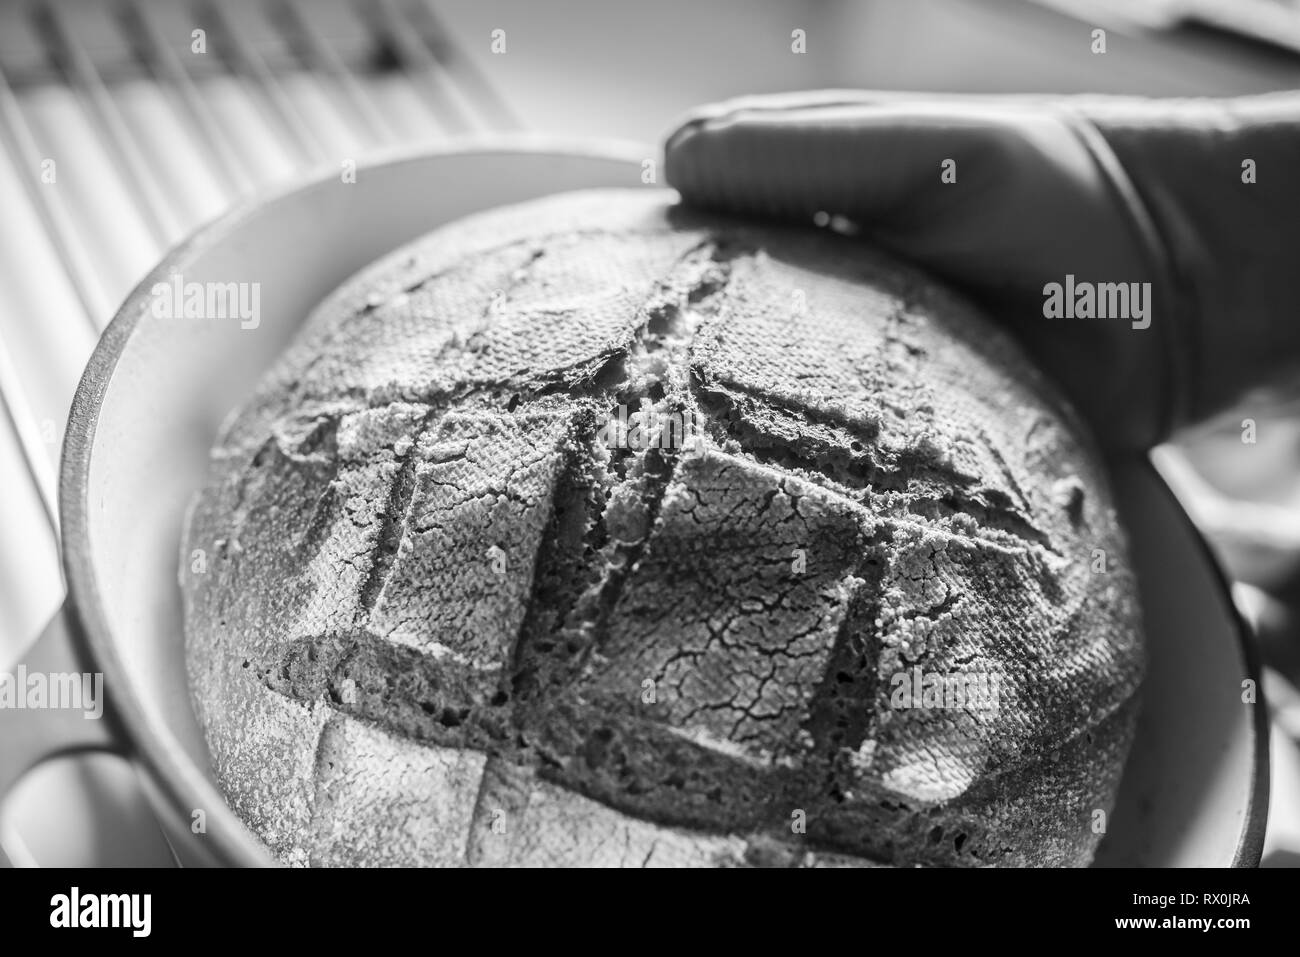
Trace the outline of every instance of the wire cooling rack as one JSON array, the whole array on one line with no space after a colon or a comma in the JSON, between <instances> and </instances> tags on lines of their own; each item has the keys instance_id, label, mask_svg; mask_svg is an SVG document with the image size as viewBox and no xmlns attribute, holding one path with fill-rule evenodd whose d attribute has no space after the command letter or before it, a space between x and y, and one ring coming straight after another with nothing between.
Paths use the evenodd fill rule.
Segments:
<instances>
[{"instance_id":1,"label":"wire cooling rack","mask_svg":"<svg viewBox=\"0 0 1300 957\"><path fill-rule=\"evenodd\" d=\"M56 469L64 418L80 370L118 302L161 255L194 227L257 189L314 166L387 146L433 141L453 133L509 129L518 124L496 88L448 34L432 6L419 0L350 3L344 0L275 0L265 3L167 3L151 0L96 3L64 1L0 6L0 210L9 239L0 250L0 455L11 466L5 477L11 501L35 493L43 529L10 524L8 567L29 570L27 575L0 575L0 607L8 611L0 651L31 638L21 607L33 597L34 558L57 554ZM15 463L28 489L11 487Z\"/></svg>"}]
</instances>

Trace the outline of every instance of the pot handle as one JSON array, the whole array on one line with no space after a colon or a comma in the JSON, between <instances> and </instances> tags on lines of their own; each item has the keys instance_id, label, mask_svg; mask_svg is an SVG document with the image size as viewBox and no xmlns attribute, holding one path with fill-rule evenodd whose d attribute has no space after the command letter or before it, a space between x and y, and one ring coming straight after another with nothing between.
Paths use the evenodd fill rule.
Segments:
<instances>
[{"instance_id":1,"label":"pot handle","mask_svg":"<svg viewBox=\"0 0 1300 957\"><path fill-rule=\"evenodd\" d=\"M102 674L84 672L80 654L74 642L69 606L65 603L13 666L0 672L0 805L22 777L45 760L91 750L126 754L125 740L107 703ZM51 694L51 676L61 679L54 683L60 694ZM69 707L65 694L80 707ZM36 697L38 687L44 686L44 693Z\"/></svg>"}]
</instances>

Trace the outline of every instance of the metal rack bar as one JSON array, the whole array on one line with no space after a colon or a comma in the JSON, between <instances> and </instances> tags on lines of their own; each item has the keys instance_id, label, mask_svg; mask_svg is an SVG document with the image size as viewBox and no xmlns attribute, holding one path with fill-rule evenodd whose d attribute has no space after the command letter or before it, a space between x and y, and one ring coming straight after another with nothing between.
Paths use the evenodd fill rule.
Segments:
<instances>
[{"instance_id":1,"label":"metal rack bar","mask_svg":"<svg viewBox=\"0 0 1300 957\"><path fill-rule=\"evenodd\" d=\"M85 319L97 336L109 312L111 305L69 214L56 190L42 189L35 171L40 168L43 157L19 103L0 67L0 142L8 143L18 169L28 171L30 175L20 177L26 193L66 271L74 292L83 308Z\"/></svg>"},{"instance_id":2,"label":"metal rack bar","mask_svg":"<svg viewBox=\"0 0 1300 957\"><path fill-rule=\"evenodd\" d=\"M101 79L93 61L66 22L57 4L42 4L35 8L34 23L55 51L56 57L74 89L80 94L86 112L99 127L125 184L139 202L139 210L152 237L160 247L165 247L181 236L182 228L160 193L126 123Z\"/></svg>"},{"instance_id":3,"label":"metal rack bar","mask_svg":"<svg viewBox=\"0 0 1300 957\"><path fill-rule=\"evenodd\" d=\"M57 496L55 476L43 443L35 427L35 420L18 385L18 375L2 339L0 339L0 408L18 444L27 471L40 500L46 520L54 536L56 549L60 543Z\"/></svg>"},{"instance_id":4,"label":"metal rack bar","mask_svg":"<svg viewBox=\"0 0 1300 957\"><path fill-rule=\"evenodd\" d=\"M362 89L353 72L320 33L309 16L304 15L299 0L281 0L272 7L279 16L280 23L300 38L309 63L318 67L332 79L342 91L355 118L359 120L365 132L371 139L385 143L397 142L397 137L391 127L386 123L373 99Z\"/></svg>"},{"instance_id":5,"label":"metal rack bar","mask_svg":"<svg viewBox=\"0 0 1300 957\"><path fill-rule=\"evenodd\" d=\"M304 164L310 165L327 154L322 144L274 76L261 53L244 36L219 3L206 0L200 5L228 43L228 52L247 74L253 78L265 94L267 100L288 133L289 138Z\"/></svg>"},{"instance_id":6,"label":"metal rack bar","mask_svg":"<svg viewBox=\"0 0 1300 957\"><path fill-rule=\"evenodd\" d=\"M434 8L433 0L413 0L415 13L414 21L421 27L420 34L429 44L428 37L441 37L447 39L443 55L449 65L472 90L477 96L479 106L485 109L493 119L493 125L503 130L517 130L523 127L523 123L472 57L467 56L459 47L451 42L451 32L444 27Z\"/></svg>"},{"instance_id":7,"label":"metal rack bar","mask_svg":"<svg viewBox=\"0 0 1300 957\"><path fill-rule=\"evenodd\" d=\"M167 42L153 18L147 15L140 0L125 0L120 10L128 35L141 37L144 42L134 48L160 85L174 92L185 108L176 112L183 115L208 149L213 161L213 168L225 189L234 196L248 193L253 187L253 179L232 150L207 102L203 99L180 58Z\"/></svg>"},{"instance_id":8,"label":"metal rack bar","mask_svg":"<svg viewBox=\"0 0 1300 957\"><path fill-rule=\"evenodd\" d=\"M405 68L420 79L426 102L434 116L454 134L472 130L474 125L448 94L443 81L445 69L426 40L422 37L395 0L378 0L368 9L373 9L373 21L385 38L394 53Z\"/></svg>"}]
</instances>

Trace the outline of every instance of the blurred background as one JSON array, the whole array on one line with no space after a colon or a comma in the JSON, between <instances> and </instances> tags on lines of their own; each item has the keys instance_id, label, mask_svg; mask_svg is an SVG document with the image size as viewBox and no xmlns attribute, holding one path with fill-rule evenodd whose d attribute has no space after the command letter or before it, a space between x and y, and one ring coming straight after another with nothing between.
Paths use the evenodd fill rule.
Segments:
<instances>
[{"instance_id":1,"label":"blurred background","mask_svg":"<svg viewBox=\"0 0 1300 957\"><path fill-rule=\"evenodd\" d=\"M1086 92L1218 96L1300 88L1300 0L623 0L203 0L0 0L0 670L9 670L62 602L54 486L66 414L82 368L117 305L172 244L245 197L391 149L438 144L465 134L512 130L636 141L650 157L677 116L696 103L735 95L826 87L1005 92ZM1265 865L1300 865L1300 577L1300 403L1292 396L1259 395L1237 412L1157 450L1155 459L1234 580L1234 597L1264 646L1273 719L1273 789ZM171 858L126 763L107 754L51 761L27 776L0 812L0 863L57 865L170 863ZM1106 55L1090 52L1092 29L1107 30ZM1242 443L1242 416L1255 419L1255 444ZM795 29L806 31L806 53L790 50Z\"/></svg>"}]
</instances>

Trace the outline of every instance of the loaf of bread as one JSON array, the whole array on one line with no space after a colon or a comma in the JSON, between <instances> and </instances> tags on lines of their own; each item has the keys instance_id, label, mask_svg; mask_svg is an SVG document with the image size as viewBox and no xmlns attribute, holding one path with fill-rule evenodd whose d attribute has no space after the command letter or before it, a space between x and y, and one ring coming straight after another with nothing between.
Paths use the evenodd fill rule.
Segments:
<instances>
[{"instance_id":1,"label":"loaf of bread","mask_svg":"<svg viewBox=\"0 0 1300 957\"><path fill-rule=\"evenodd\" d=\"M1081 865L1090 862L1114 798L1134 725L1143 661L1136 589L1100 462L1076 418L1006 336L926 275L830 231L765 226L682 210L664 190L573 192L450 224L351 278L312 314L292 347L224 427L184 532L183 590L189 682L216 776L231 805L282 861L299 865L774 865L778 866Z\"/></svg>"}]
</instances>

